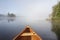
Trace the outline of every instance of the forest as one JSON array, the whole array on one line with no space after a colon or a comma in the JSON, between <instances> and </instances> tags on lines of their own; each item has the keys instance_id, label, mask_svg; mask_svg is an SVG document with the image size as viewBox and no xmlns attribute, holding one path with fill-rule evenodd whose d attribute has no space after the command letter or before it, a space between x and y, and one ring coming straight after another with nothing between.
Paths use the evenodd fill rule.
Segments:
<instances>
[{"instance_id":1,"label":"forest","mask_svg":"<svg viewBox=\"0 0 60 40\"><path fill-rule=\"evenodd\" d=\"M53 6L53 10L52 15L51 15L53 20L59 20L60 18L60 2L57 3L57 4Z\"/></svg>"}]
</instances>

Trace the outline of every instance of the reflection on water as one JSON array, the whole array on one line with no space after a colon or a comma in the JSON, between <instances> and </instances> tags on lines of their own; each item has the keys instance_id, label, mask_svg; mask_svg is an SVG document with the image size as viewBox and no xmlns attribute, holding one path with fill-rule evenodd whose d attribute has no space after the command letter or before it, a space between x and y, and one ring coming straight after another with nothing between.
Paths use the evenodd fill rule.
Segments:
<instances>
[{"instance_id":1,"label":"reflection on water","mask_svg":"<svg viewBox=\"0 0 60 40\"><path fill-rule=\"evenodd\" d=\"M6 20L8 20L8 22L12 22L16 19L14 18L10 18Z\"/></svg>"},{"instance_id":2,"label":"reflection on water","mask_svg":"<svg viewBox=\"0 0 60 40\"><path fill-rule=\"evenodd\" d=\"M56 32L60 29L57 30L57 28L54 27L52 27L52 25L55 25L49 21L46 21L46 20L29 20L23 17L23 18L17 18L17 17L16 18L0 18L0 40L11 40L19 33L25 28L26 25L30 25L32 29L40 36L41 36L43 40L57 40L57 36L56 35L57 34ZM51 30L53 30L52 32ZM59 34L58 35L60 34L58 31ZM28 20L28 21L27 20ZM56 29L56 30L55 30ZM55 33L54 32L55 32ZM55 34L56 33L56 34ZM59 36L58 36L59 37Z\"/></svg>"},{"instance_id":3,"label":"reflection on water","mask_svg":"<svg viewBox=\"0 0 60 40\"><path fill-rule=\"evenodd\" d=\"M52 21L52 31L56 33L58 40L60 40L60 21Z\"/></svg>"},{"instance_id":4,"label":"reflection on water","mask_svg":"<svg viewBox=\"0 0 60 40\"><path fill-rule=\"evenodd\" d=\"M13 22L15 19L15 17L0 17L0 21L7 20L9 22Z\"/></svg>"}]
</instances>

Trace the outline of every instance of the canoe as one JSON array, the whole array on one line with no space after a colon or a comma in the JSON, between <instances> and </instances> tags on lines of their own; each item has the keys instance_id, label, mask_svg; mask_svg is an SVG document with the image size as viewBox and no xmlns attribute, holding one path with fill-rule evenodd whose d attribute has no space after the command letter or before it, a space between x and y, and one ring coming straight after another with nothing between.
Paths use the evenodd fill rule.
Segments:
<instances>
[{"instance_id":1,"label":"canoe","mask_svg":"<svg viewBox=\"0 0 60 40\"><path fill-rule=\"evenodd\" d=\"M32 30L30 26L26 26L26 27L23 31L13 38L13 40L42 40L42 38L38 35L35 33L36 32Z\"/></svg>"}]
</instances>

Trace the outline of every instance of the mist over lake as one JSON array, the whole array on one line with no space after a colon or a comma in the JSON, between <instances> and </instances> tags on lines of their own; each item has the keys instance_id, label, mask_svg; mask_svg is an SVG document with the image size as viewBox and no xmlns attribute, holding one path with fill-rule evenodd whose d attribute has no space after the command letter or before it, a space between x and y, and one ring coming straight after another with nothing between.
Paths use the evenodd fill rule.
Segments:
<instances>
[{"instance_id":1,"label":"mist over lake","mask_svg":"<svg viewBox=\"0 0 60 40\"><path fill-rule=\"evenodd\" d=\"M27 34L23 33L25 32L21 33L25 35L22 36L24 36L22 39L23 39L26 40L28 38L29 39L28 40L32 39L32 37L31 39L31 35L33 35L34 33L34 38L33 38L34 40L35 38L35 33L36 31L36 35L37 33L39 37L37 38L38 40L40 36L42 40L60 40L60 0L0 0L0 40L14 40L12 39L16 37L16 35L17 35L23 31L25 27L26 29L29 24L29 27L33 28L31 29L34 30L34 32L30 32L30 30L25 30L28 31L29 31L30 34L25 33ZM19 40L21 40L21 37L20 36L22 35L19 35L18 39L19 37ZM26 37L27 36L27 38L25 39L24 38L25 37ZM29 37L27 35L29 35L30 37Z\"/></svg>"},{"instance_id":2,"label":"mist over lake","mask_svg":"<svg viewBox=\"0 0 60 40\"><path fill-rule=\"evenodd\" d=\"M57 36L52 30L52 25L51 21L41 20L40 19L36 20L29 20L23 17L16 17L12 18L0 18L0 40L11 40L19 33L24 29L26 25L30 25L33 30L40 36L41 36L43 40L57 40ZM28 21L27 22L27 20L28 20Z\"/></svg>"}]
</instances>

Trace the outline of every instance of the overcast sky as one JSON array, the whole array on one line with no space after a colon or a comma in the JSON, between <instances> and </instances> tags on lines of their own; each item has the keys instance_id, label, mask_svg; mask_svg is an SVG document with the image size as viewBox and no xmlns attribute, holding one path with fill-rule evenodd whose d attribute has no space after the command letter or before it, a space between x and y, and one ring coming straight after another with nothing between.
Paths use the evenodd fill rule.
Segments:
<instances>
[{"instance_id":1,"label":"overcast sky","mask_svg":"<svg viewBox=\"0 0 60 40\"><path fill-rule=\"evenodd\" d=\"M57 0L0 0L0 14L6 14L9 13L7 12L14 13L19 16L34 17L39 18L37 17L41 18L45 18L49 16L48 15L52 12L52 8L57 2Z\"/></svg>"}]
</instances>

